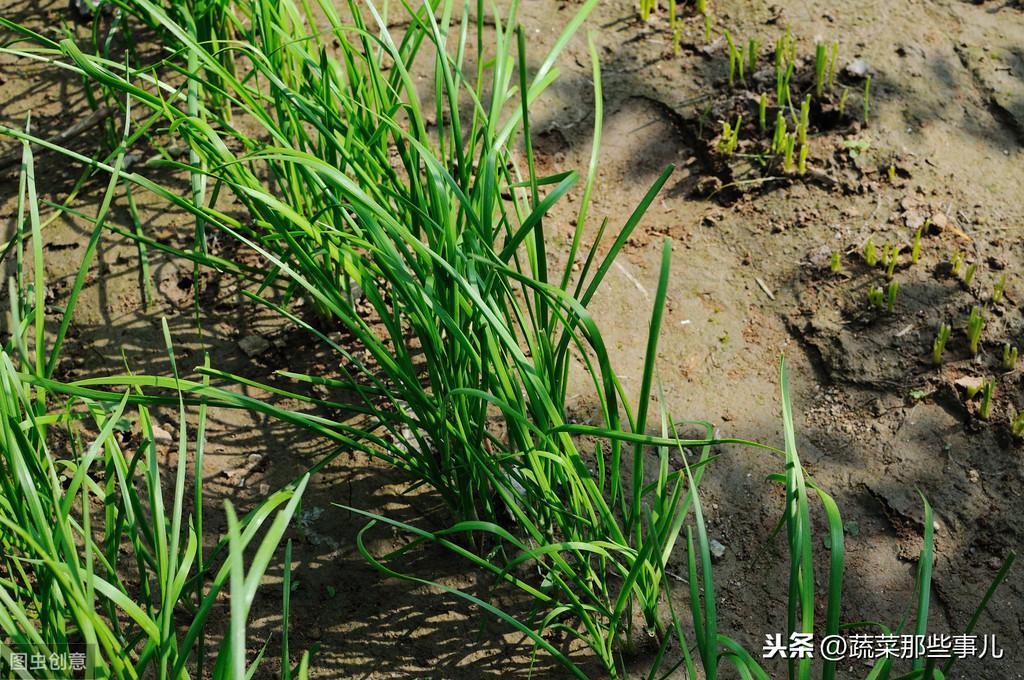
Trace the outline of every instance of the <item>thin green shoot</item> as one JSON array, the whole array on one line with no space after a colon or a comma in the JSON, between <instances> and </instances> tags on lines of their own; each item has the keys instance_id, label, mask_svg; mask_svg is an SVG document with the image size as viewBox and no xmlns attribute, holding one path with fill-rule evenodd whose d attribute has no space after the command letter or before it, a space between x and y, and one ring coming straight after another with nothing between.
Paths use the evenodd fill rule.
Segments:
<instances>
[{"instance_id":1,"label":"thin green shoot","mask_svg":"<svg viewBox=\"0 0 1024 680\"><path fill-rule=\"evenodd\" d=\"M733 154L737 148L742 121L742 115L738 115L735 125L730 125L729 121L723 121L723 125L722 138L719 144L719 149L724 155L728 156Z\"/></svg>"},{"instance_id":2,"label":"thin green shoot","mask_svg":"<svg viewBox=\"0 0 1024 680\"><path fill-rule=\"evenodd\" d=\"M887 312L891 314L894 312L899 286L899 281L893 280L889 282L887 289Z\"/></svg>"},{"instance_id":3,"label":"thin green shoot","mask_svg":"<svg viewBox=\"0 0 1024 680\"><path fill-rule=\"evenodd\" d=\"M971 285L977 269L977 263L972 263L966 267L963 281L964 281L965 286L969 288Z\"/></svg>"},{"instance_id":4,"label":"thin green shoot","mask_svg":"<svg viewBox=\"0 0 1024 680\"><path fill-rule=\"evenodd\" d=\"M788 133L786 120L783 111L777 111L775 127L771 149L773 154L783 153L785 150Z\"/></svg>"},{"instance_id":5,"label":"thin green shoot","mask_svg":"<svg viewBox=\"0 0 1024 680\"><path fill-rule=\"evenodd\" d=\"M745 82L744 71L744 55L737 47L729 31L725 29L724 34L727 42L728 54L728 84L733 87L737 74L740 82Z\"/></svg>"},{"instance_id":6,"label":"thin green shoot","mask_svg":"<svg viewBox=\"0 0 1024 680\"><path fill-rule=\"evenodd\" d=\"M901 251L901 246L897 244L898 245L893 246L889 252L887 271L886 270L887 277L891 279L894 275L895 270L898 263L898 259Z\"/></svg>"},{"instance_id":7,"label":"thin green shoot","mask_svg":"<svg viewBox=\"0 0 1024 680\"><path fill-rule=\"evenodd\" d=\"M841 256L839 251L832 251L831 255L830 264L830 271L834 274L838 274L841 270Z\"/></svg>"},{"instance_id":8,"label":"thin green shoot","mask_svg":"<svg viewBox=\"0 0 1024 680\"><path fill-rule=\"evenodd\" d=\"M1018 357L1018 346L1012 346L1008 343L1004 343L1002 358L1002 367L1004 371L1014 371Z\"/></svg>"},{"instance_id":9,"label":"thin green shoot","mask_svg":"<svg viewBox=\"0 0 1024 680\"><path fill-rule=\"evenodd\" d=\"M911 255L911 263L916 264L918 263L920 255L922 234L923 228L919 227L916 231L912 246Z\"/></svg>"},{"instance_id":10,"label":"thin green shoot","mask_svg":"<svg viewBox=\"0 0 1024 680\"><path fill-rule=\"evenodd\" d=\"M755 38L749 38L747 46L747 73L754 74L756 71L760 45Z\"/></svg>"},{"instance_id":11,"label":"thin green shoot","mask_svg":"<svg viewBox=\"0 0 1024 680\"><path fill-rule=\"evenodd\" d=\"M821 98L826 82L826 75L828 63L827 53L827 49L824 43L818 42L815 46L815 96Z\"/></svg>"},{"instance_id":12,"label":"thin green shoot","mask_svg":"<svg viewBox=\"0 0 1024 680\"><path fill-rule=\"evenodd\" d=\"M982 313L976 305L971 310L967 324L967 334L969 342L969 347L972 355L977 355L984 324L984 319Z\"/></svg>"},{"instance_id":13,"label":"thin green shoot","mask_svg":"<svg viewBox=\"0 0 1024 680\"><path fill-rule=\"evenodd\" d=\"M1004 273L993 287L992 302L994 304L998 304L1002 301L1005 292L1006 278L1006 274Z\"/></svg>"},{"instance_id":14,"label":"thin green shoot","mask_svg":"<svg viewBox=\"0 0 1024 680\"><path fill-rule=\"evenodd\" d=\"M878 256L876 247L873 239L869 237L865 244L864 251L864 257L866 264L870 267L875 267L878 262Z\"/></svg>"},{"instance_id":15,"label":"thin green shoot","mask_svg":"<svg viewBox=\"0 0 1024 680\"><path fill-rule=\"evenodd\" d=\"M809 123L809 118L811 98L808 93L801 104L799 124L797 128L798 139L799 145L805 145L807 140L807 134Z\"/></svg>"},{"instance_id":16,"label":"thin green shoot","mask_svg":"<svg viewBox=\"0 0 1024 680\"><path fill-rule=\"evenodd\" d=\"M867 296L868 303L872 307L882 307L885 303L885 292L881 286L873 286L868 289Z\"/></svg>"},{"instance_id":17,"label":"thin green shoot","mask_svg":"<svg viewBox=\"0 0 1024 680\"><path fill-rule=\"evenodd\" d=\"M798 158L798 174L803 175L806 173L806 166L809 147L807 143L804 143L800 146Z\"/></svg>"},{"instance_id":18,"label":"thin green shoot","mask_svg":"<svg viewBox=\"0 0 1024 680\"><path fill-rule=\"evenodd\" d=\"M758 118L759 128L760 132L765 133L767 125L766 123L767 109L767 95L763 93L759 97Z\"/></svg>"},{"instance_id":19,"label":"thin green shoot","mask_svg":"<svg viewBox=\"0 0 1024 680\"><path fill-rule=\"evenodd\" d=\"M992 404L995 392L995 379L991 378L985 381L981 389L982 400L979 411L979 415L982 420L986 421L990 420Z\"/></svg>"},{"instance_id":20,"label":"thin green shoot","mask_svg":"<svg viewBox=\"0 0 1024 680\"><path fill-rule=\"evenodd\" d=\"M1011 432L1014 437L1019 439L1024 438L1024 409L1015 415L1011 421Z\"/></svg>"},{"instance_id":21,"label":"thin green shoot","mask_svg":"<svg viewBox=\"0 0 1024 680\"><path fill-rule=\"evenodd\" d=\"M838 105L838 111L840 116L843 116L845 113L845 108L846 104L849 94L849 88L844 87L841 93L840 99Z\"/></svg>"},{"instance_id":22,"label":"thin green shoot","mask_svg":"<svg viewBox=\"0 0 1024 680\"><path fill-rule=\"evenodd\" d=\"M959 275L961 269L964 262L964 254L958 249L953 251L950 259L951 263L951 270L954 275Z\"/></svg>"},{"instance_id":23,"label":"thin green shoot","mask_svg":"<svg viewBox=\"0 0 1024 680\"><path fill-rule=\"evenodd\" d=\"M933 365L938 366L942 364L942 357L947 343L951 336L951 326L943 322L939 326L936 336L933 341L932 352L932 361Z\"/></svg>"},{"instance_id":24,"label":"thin green shoot","mask_svg":"<svg viewBox=\"0 0 1024 680\"><path fill-rule=\"evenodd\" d=\"M838 41L834 41L831 46L828 68L827 80L829 89L833 88L834 84L835 68L837 60L839 45Z\"/></svg>"}]
</instances>

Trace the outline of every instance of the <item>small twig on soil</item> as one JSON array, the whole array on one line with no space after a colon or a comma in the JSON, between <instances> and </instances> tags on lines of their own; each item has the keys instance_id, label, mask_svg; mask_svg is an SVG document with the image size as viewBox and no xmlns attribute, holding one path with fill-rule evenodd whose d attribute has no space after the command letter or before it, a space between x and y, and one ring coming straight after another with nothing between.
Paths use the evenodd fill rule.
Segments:
<instances>
[{"instance_id":1,"label":"small twig on soil","mask_svg":"<svg viewBox=\"0 0 1024 680\"><path fill-rule=\"evenodd\" d=\"M771 301L775 301L775 296L764 282L759 277L755 277L754 280Z\"/></svg>"}]
</instances>

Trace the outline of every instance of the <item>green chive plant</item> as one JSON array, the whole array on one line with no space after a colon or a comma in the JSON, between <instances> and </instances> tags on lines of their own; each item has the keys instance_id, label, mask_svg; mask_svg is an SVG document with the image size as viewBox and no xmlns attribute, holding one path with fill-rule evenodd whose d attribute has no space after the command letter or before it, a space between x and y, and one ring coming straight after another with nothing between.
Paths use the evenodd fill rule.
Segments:
<instances>
[{"instance_id":1,"label":"green chive plant","mask_svg":"<svg viewBox=\"0 0 1024 680\"><path fill-rule=\"evenodd\" d=\"M886 273L887 277L891 279L894 275L901 249L901 245L895 245L890 249L887 245L885 248L887 255L887 266Z\"/></svg>"},{"instance_id":2,"label":"green chive plant","mask_svg":"<svg viewBox=\"0 0 1024 680\"><path fill-rule=\"evenodd\" d=\"M1018 347L1012 346L1008 343L1004 343L1002 358L1002 367L1004 371L1014 371L1018 357Z\"/></svg>"},{"instance_id":3,"label":"green chive plant","mask_svg":"<svg viewBox=\"0 0 1024 680\"><path fill-rule=\"evenodd\" d=\"M995 382L994 378L990 378L984 381L981 390L982 399L979 411L979 415L982 420L987 421L990 419L992 402L995 390Z\"/></svg>"},{"instance_id":4,"label":"green chive plant","mask_svg":"<svg viewBox=\"0 0 1024 680\"><path fill-rule=\"evenodd\" d=\"M933 340L932 353L932 363L937 366L941 365L943 353L946 345L951 335L951 326L943 322L939 326L935 339Z\"/></svg>"},{"instance_id":5,"label":"green chive plant","mask_svg":"<svg viewBox=\"0 0 1024 680\"><path fill-rule=\"evenodd\" d=\"M232 2L244 46L235 57L244 78L233 74L173 16L150 0L131 0L136 9L178 42L169 60L184 52L201 70L173 64L186 80L214 71L236 116L250 120L248 136L198 98L151 75L84 52L74 42L43 39L31 55L62 63L117 99L130 100L186 141L195 159L186 169L204 175L213 192L194 191L186 198L138 174L85 157L8 127L0 132L59 151L116 181L135 184L192 215L204 229L220 231L266 261L265 271L255 273L199 249L176 252L201 266L229 270L246 279L246 295L310 332L339 357L339 377L283 371L264 390L360 417L354 422L273 409L274 415L310 428L348 450L362 451L401 468L437 491L458 521L449 533L466 535L475 564L536 600L535 617L518 625L537 645L573 667L546 639L547 630L570 626L611 674L621 673L619 650L638 634L635 619L664 643L674 628L663 616L666 564L693 496L686 480L661 465L659 485L645 483L645 445L676 441L646 437L657 344L667 291L671 247L665 244L640 391L632 407L588 308L613 262L672 171L666 170L608 244L606 221L587 251L582 246L600 144L602 110L596 49L591 47L596 95L594 143L568 259L580 268L554 269L548 256L547 213L579 180L575 173L541 177L533 156L529 108L555 78L554 59L598 1L586 1L536 69L528 69L524 35L516 21L516 2L505 17L462 12L454 1L414 8L399 38L373 4L351 1L344 23L332 4ZM579 357L604 415L598 426L572 424L566 416L570 365ZM411 74L425 60L434 68L434 91L425 98ZM217 194L230 194L245 215L243 220L215 209ZM204 377L252 385L252 381L206 365L198 369ZM234 397L182 379L174 385L231 403ZM292 303L301 299L315 311L316 321L302 317ZM596 450L580 448L578 434L604 441ZM324 325L345 331L345 344L320 330ZM325 399L304 393L319 384L335 395ZM692 472L697 483L707 461L707 448ZM325 22L326 30L309 36L307 26ZM364 305L355 305L352 288L363 290ZM167 382L151 377L145 384L167 389ZM500 529L510 516L516 533ZM511 151L521 139L523 154Z\"/></svg>"},{"instance_id":6,"label":"green chive plant","mask_svg":"<svg viewBox=\"0 0 1024 680\"><path fill-rule=\"evenodd\" d=\"M1024 437L1024 411L1020 411L1011 419L1011 432L1013 436L1019 439Z\"/></svg>"},{"instance_id":7,"label":"green chive plant","mask_svg":"<svg viewBox=\"0 0 1024 680\"><path fill-rule=\"evenodd\" d=\"M723 123L722 137L719 145L719 149L722 154L728 156L733 154L736 150L739 140L739 135L742 122L742 116L738 116L734 126L725 120Z\"/></svg>"},{"instance_id":8,"label":"green chive plant","mask_svg":"<svg viewBox=\"0 0 1024 680\"><path fill-rule=\"evenodd\" d=\"M1004 295L1006 280L1006 275L1002 274L997 282L993 287L992 302L994 304L999 304L1002 300Z\"/></svg>"},{"instance_id":9,"label":"green chive plant","mask_svg":"<svg viewBox=\"0 0 1024 680\"><path fill-rule=\"evenodd\" d=\"M878 257L876 247L872 238L868 238L864 248L864 256L866 264L870 267L875 267L878 261Z\"/></svg>"},{"instance_id":10,"label":"green chive plant","mask_svg":"<svg viewBox=\"0 0 1024 680\"><path fill-rule=\"evenodd\" d=\"M873 286L868 289L867 298L869 305L873 307L882 307L886 299L884 290L879 286Z\"/></svg>"},{"instance_id":11,"label":"green chive plant","mask_svg":"<svg viewBox=\"0 0 1024 680\"><path fill-rule=\"evenodd\" d=\"M982 312L975 305L971 310L968 320L966 330L969 342L969 347L972 355L976 355L978 351L982 331L984 324L984 320Z\"/></svg>"},{"instance_id":12,"label":"green chive plant","mask_svg":"<svg viewBox=\"0 0 1024 680\"><path fill-rule=\"evenodd\" d=\"M964 254L958 249L953 251L950 259L952 267L952 272L954 275L958 275L964 263Z\"/></svg>"},{"instance_id":13,"label":"green chive plant","mask_svg":"<svg viewBox=\"0 0 1024 680\"><path fill-rule=\"evenodd\" d=\"M830 261L830 269L833 274L839 273L841 270L841 256L839 251L832 251Z\"/></svg>"},{"instance_id":14,"label":"green chive plant","mask_svg":"<svg viewBox=\"0 0 1024 680\"><path fill-rule=\"evenodd\" d=\"M966 268L963 280L966 287L970 287L977 269L977 263L972 263Z\"/></svg>"},{"instance_id":15,"label":"green chive plant","mask_svg":"<svg viewBox=\"0 0 1024 680\"><path fill-rule=\"evenodd\" d=\"M224 679L250 676L259 669L263 653L253 654L245 631L251 605L298 506L309 477L305 475L284 490L273 493L243 518L225 501L228 534L213 550L204 549L204 522L209 520L204 498L201 469L208 405L199 405L194 433L188 433L185 399L180 392L164 397L150 394L141 382L126 381L116 393L95 389L96 379L67 384L53 378L56 361L114 194L115 181L109 183L92 226L92 236L65 307L56 320L56 337L48 327L53 311L45 309L41 200L36 190L33 150L24 142L13 247L18 263L31 258L32 272L22 268L7 282L10 336L0 344L0 461L0 633L5 660L13 654L59 658L80 649L84 676L123 679L201 677ZM178 439L169 455L175 472L167 479L167 462L157 449L150 404L164 404L178 410ZM178 368L165 321L163 328L173 378L165 383L174 390ZM210 617L228 596L227 631ZM124 148L120 148L115 165L123 164ZM284 657L281 665L291 673L291 661ZM193 458L195 472L188 472L187 458ZM290 573L290 560L284 561L284 574ZM281 642L287 647L287 628Z\"/></svg>"},{"instance_id":16,"label":"green chive plant","mask_svg":"<svg viewBox=\"0 0 1024 680\"><path fill-rule=\"evenodd\" d=\"M917 264L920 256L922 232L923 228L919 227L915 233L915 235L912 246L911 255L911 260L912 264Z\"/></svg>"},{"instance_id":17,"label":"green chive plant","mask_svg":"<svg viewBox=\"0 0 1024 680\"><path fill-rule=\"evenodd\" d=\"M899 287L899 283L895 280L891 280L887 287L887 311L891 314L894 310Z\"/></svg>"}]
</instances>

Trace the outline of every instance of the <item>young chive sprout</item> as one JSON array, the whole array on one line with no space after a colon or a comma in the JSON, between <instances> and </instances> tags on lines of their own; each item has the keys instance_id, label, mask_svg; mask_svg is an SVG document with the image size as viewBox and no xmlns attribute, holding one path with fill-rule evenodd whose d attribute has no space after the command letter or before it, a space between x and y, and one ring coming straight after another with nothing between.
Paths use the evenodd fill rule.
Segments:
<instances>
[{"instance_id":1,"label":"young chive sprout","mask_svg":"<svg viewBox=\"0 0 1024 680\"><path fill-rule=\"evenodd\" d=\"M973 355L977 355L982 331L984 324L983 316L980 310L976 306L972 308L968 321L967 328L967 332L970 350Z\"/></svg>"},{"instance_id":2,"label":"young chive sprout","mask_svg":"<svg viewBox=\"0 0 1024 680\"><path fill-rule=\"evenodd\" d=\"M1006 275L1003 274L993 288L992 303L996 304L1000 303L1004 295L1006 280Z\"/></svg>"},{"instance_id":3,"label":"young chive sprout","mask_svg":"<svg viewBox=\"0 0 1024 680\"><path fill-rule=\"evenodd\" d=\"M875 267L878 261L876 247L873 241L873 239L869 238L865 245L864 253L865 261L869 267Z\"/></svg>"},{"instance_id":4,"label":"young chive sprout","mask_svg":"<svg viewBox=\"0 0 1024 680\"><path fill-rule=\"evenodd\" d=\"M935 339L933 340L932 357L932 363L937 366L941 365L943 352L948 341L951 335L951 326L945 323L940 323Z\"/></svg>"},{"instance_id":5,"label":"young chive sprout","mask_svg":"<svg viewBox=\"0 0 1024 680\"><path fill-rule=\"evenodd\" d=\"M972 263L966 268L964 278L964 283L966 287L970 287L974 277L977 267L977 263Z\"/></svg>"},{"instance_id":6,"label":"young chive sprout","mask_svg":"<svg viewBox=\"0 0 1024 680\"><path fill-rule=\"evenodd\" d=\"M990 419L992 402L995 391L995 381L993 377L985 381L981 389L982 399L981 405L979 411L979 415L982 420L987 421Z\"/></svg>"},{"instance_id":7,"label":"young chive sprout","mask_svg":"<svg viewBox=\"0 0 1024 680\"><path fill-rule=\"evenodd\" d=\"M887 312L890 314L894 312L897 294L899 287L899 283L895 280L889 281L887 292Z\"/></svg>"},{"instance_id":8,"label":"young chive sprout","mask_svg":"<svg viewBox=\"0 0 1024 680\"><path fill-rule=\"evenodd\" d=\"M1008 343L1004 343L1002 359L1002 367L1004 371L1010 371L1014 370L1018 357L1018 349L1016 346L1012 346Z\"/></svg>"}]
</instances>

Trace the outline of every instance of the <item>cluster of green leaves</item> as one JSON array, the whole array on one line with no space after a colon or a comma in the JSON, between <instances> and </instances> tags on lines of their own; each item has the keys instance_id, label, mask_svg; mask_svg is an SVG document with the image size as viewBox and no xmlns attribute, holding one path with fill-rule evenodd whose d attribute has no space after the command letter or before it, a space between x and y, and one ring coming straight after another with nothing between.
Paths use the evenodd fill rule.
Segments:
<instances>
[{"instance_id":1,"label":"cluster of green leaves","mask_svg":"<svg viewBox=\"0 0 1024 680\"><path fill-rule=\"evenodd\" d=\"M207 405L199 405L197 430L189 437L182 395L154 398L127 380L120 394L56 382L51 376L112 197L113 177L101 204L87 254L60 319L56 339L46 333L45 279L40 201L36 191L33 153L24 143L15 234L8 248L16 252L16 274L8 281L10 336L0 348L0 648L6 663L12 654L65 656L72 649L84 650L85 677L125 678L248 677L259 665L264 653L250 657L245 624L257 590L297 508L307 479L271 495L240 521L230 503L225 503L229 534L207 555L203 547L204 504L201 472ZM179 407L179 429L174 480L163 481L149 403ZM227 626L217 624L209 617L222 591L231 592L231 610ZM175 357L165 323L168 357L176 375ZM187 458L191 452L196 472L189 476ZM222 638L228 641L217 649L207 644ZM305 657L296 677L305 677ZM290 662L284 660L285 676L290 676ZM123 439L122 432L140 435Z\"/></svg>"},{"instance_id":2,"label":"cluster of green leaves","mask_svg":"<svg viewBox=\"0 0 1024 680\"><path fill-rule=\"evenodd\" d=\"M70 40L43 43L31 56L62 62L105 90L109 103L140 105L189 144L192 193L186 198L114 164L78 157L114 179L142 187L196 215L196 248L175 254L251 279L247 294L313 333L338 353L341 376L329 377L282 371L281 377L299 385L326 385L344 401L314 399L299 389L266 384L265 389L359 416L349 421L279 412L336 440L340 449L365 451L404 469L437 491L460 521L451 531L475 537L474 562L537 599L539 615L527 628L536 643L572 666L543 636L566 617L609 670L616 669L619 641L630 639L636 609L649 629L668 641L659 611L665 580L664 563L674 547L690 500L685 480L661 461L655 485L648 481L645 444L672 441L644 435L669 272L670 244L665 244L637 408L630 406L588 307L617 255L671 171L669 167L606 247L607 222L601 224L590 249L582 246L600 139L601 97L596 55L597 119L594 154L584 185L568 260L580 264L578 277L548 266L545 214L579 181L575 173L541 177L534 162L528 115L530 105L555 78L554 59L598 1L586 2L531 78L523 33L516 25L517 3L488 27L483 4L453 20L456 2L412 10L400 39L373 5L351 1L345 23L330 2L300 3L236 2L229 7L237 37L232 71L180 16L148 0L121 3L178 49L168 64L186 78L186 87L175 88L151 75L81 49ZM600 403L602 426L573 425L565 415L569 373L574 358L580 361ZM253 272L204 252L205 228L232 235L267 260L269 272ZM338 343L292 310L291 300L307 300L325 323L345 329L350 340ZM424 99L411 74L423 61L434 66L434 91ZM231 193L249 215L237 221L213 207L221 193ZM233 118L245 117L262 132L245 137L216 103L229 103ZM580 451L577 434L604 439L596 451ZM519 134L525 145L525 168L509 150ZM246 379L203 366L199 374L242 382ZM203 384L181 380L180 389L213 395ZM323 17L328 29L311 35L307 28ZM693 473L698 481L709 456L707 448ZM351 292L358 287L371 311L365 311ZM509 514L517 527L514 534L501 527Z\"/></svg>"}]
</instances>

